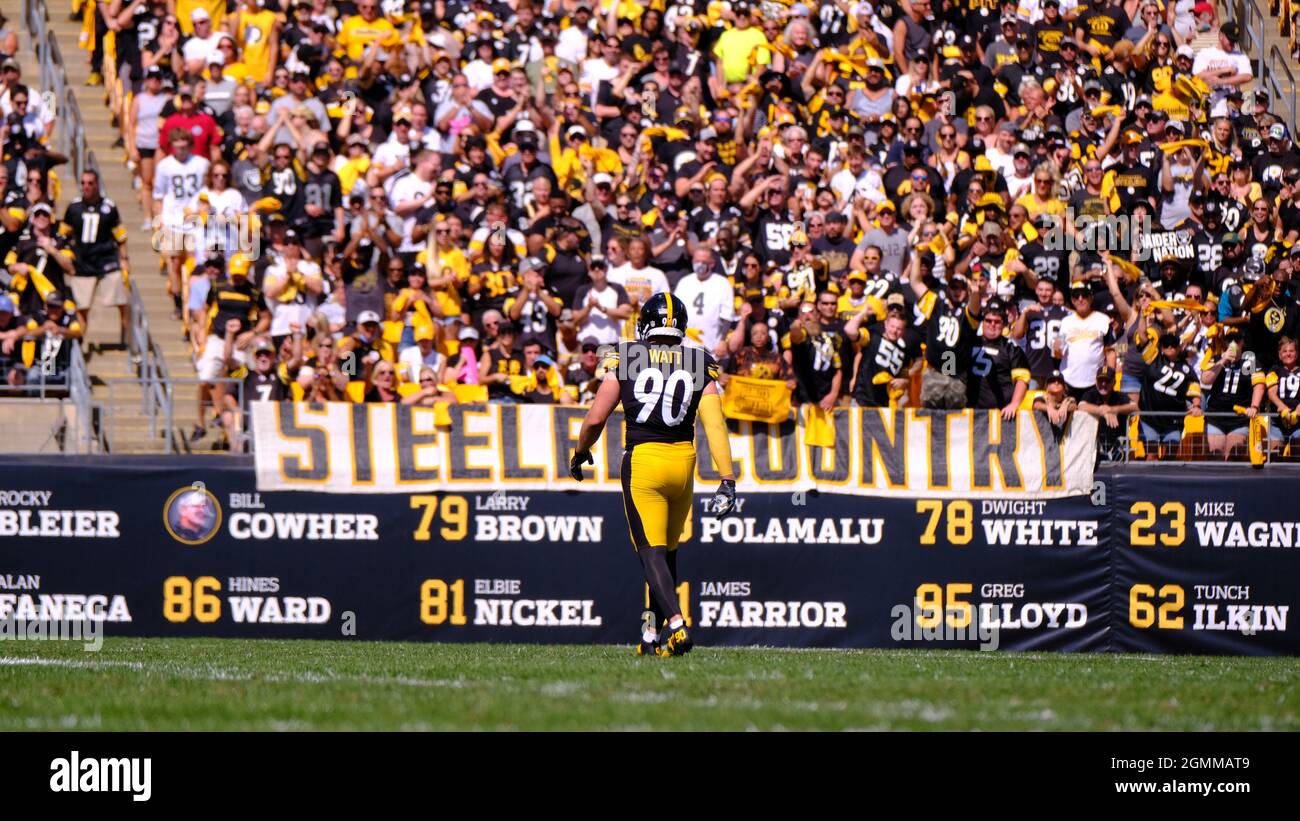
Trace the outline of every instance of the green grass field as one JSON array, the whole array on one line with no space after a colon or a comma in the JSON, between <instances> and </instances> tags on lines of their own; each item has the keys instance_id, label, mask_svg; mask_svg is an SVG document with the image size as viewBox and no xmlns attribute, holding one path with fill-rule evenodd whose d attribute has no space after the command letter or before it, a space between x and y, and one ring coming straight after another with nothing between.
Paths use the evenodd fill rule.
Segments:
<instances>
[{"instance_id":1,"label":"green grass field","mask_svg":"<svg viewBox=\"0 0 1300 821\"><path fill-rule=\"evenodd\" d=\"M1297 659L1033 654L926 651L806 651L702 648L680 659L637 658L627 647L584 646L459 645L291 641L116 639L93 654L70 642L5 642L0 645L0 730L895 730L915 729L998 730L1300 730L1300 663Z\"/></svg>"}]
</instances>

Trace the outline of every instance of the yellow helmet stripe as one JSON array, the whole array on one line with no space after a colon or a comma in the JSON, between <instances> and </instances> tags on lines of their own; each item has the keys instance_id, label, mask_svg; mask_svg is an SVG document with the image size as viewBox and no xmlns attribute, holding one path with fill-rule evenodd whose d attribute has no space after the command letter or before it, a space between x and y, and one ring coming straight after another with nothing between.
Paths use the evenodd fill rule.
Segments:
<instances>
[{"instance_id":1,"label":"yellow helmet stripe","mask_svg":"<svg viewBox=\"0 0 1300 821\"><path fill-rule=\"evenodd\" d=\"M673 300L671 295L666 295L666 321L668 327L672 327L673 321Z\"/></svg>"}]
</instances>

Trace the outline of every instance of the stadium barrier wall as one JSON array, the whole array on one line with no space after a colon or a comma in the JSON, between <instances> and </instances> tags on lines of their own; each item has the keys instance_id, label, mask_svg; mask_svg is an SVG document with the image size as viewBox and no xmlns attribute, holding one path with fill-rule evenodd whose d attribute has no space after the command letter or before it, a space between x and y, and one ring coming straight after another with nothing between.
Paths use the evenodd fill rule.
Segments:
<instances>
[{"instance_id":1,"label":"stadium barrier wall","mask_svg":"<svg viewBox=\"0 0 1300 821\"><path fill-rule=\"evenodd\" d=\"M251 458L53 457L9 458L0 485L0 619L102 618L106 635L259 637L627 644L637 635L644 591L617 493L514 490L353 495L258 490ZM680 561L682 599L699 642L705 645L770 645L804 647L950 647L1031 650L1270 654L1300 652L1288 619L1300 586L1300 522L1291 521L1300 475L1279 466L1260 473L1207 466L1191 470L1154 465L1099 472L1091 494L1061 499L965 499L856 496L795 490L742 493L738 513L720 522L709 515L712 486L700 486Z\"/></svg>"}]
</instances>

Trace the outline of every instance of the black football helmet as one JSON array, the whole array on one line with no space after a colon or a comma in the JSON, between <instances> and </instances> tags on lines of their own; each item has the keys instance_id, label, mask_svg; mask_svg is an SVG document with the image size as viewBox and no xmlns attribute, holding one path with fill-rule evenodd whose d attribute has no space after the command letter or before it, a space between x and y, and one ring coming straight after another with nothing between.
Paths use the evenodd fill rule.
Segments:
<instances>
[{"instance_id":1,"label":"black football helmet","mask_svg":"<svg viewBox=\"0 0 1300 821\"><path fill-rule=\"evenodd\" d=\"M641 307L637 323L637 337L641 340L646 340L653 336L680 339L684 337L687 324L687 314L686 307L680 299L670 293L662 292L650 297Z\"/></svg>"}]
</instances>

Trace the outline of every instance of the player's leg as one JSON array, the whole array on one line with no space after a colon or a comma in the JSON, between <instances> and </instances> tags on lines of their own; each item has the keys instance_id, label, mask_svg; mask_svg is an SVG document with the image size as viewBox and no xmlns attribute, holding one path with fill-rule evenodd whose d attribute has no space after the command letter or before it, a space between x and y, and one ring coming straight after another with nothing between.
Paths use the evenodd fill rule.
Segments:
<instances>
[{"instance_id":1,"label":"player's leg","mask_svg":"<svg viewBox=\"0 0 1300 821\"><path fill-rule=\"evenodd\" d=\"M679 580L677 565L679 543L692 508L695 465L695 453L691 442L673 446L675 451L667 461L672 465L671 474L673 488L669 498L667 541L665 561L669 574L671 588L675 596ZM694 644L687 633L684 616L679 612L675 623L672 614L668 614L661 643L670 655L679 655L689 651Z\"/></svg>"},{"instance_id":2,"label":"player's leg","mask_svg":"<svg viewBox=\"0 0 1300 821\"><path fill-rule=\"evenodd\" d=\"M666 551L669 504L664 492L663 460L655 459L657 448L652 444L640 444L624 454L621 473L625 511L634 548L641 563L657 619L680 616L665 555ZM652 651L657 637L643 632L640 652Z\"/></svg>"},{"instance_id":3,"label":"player's leg","mask_svg":"<svg viewBox=\"0 0 1300 821\"><path fill-rule=\"evenodd\" d=\"M694 463L692 458L690 469L685 472L684 483L669 501L668 526L667 535L668 539L666 559L675 591L679 583L677 564L679 542L685 530L686 522L690 515L693 502ZM660 621L660 627L667 626L666 621Z\"/></svg>"}]
</instances>

